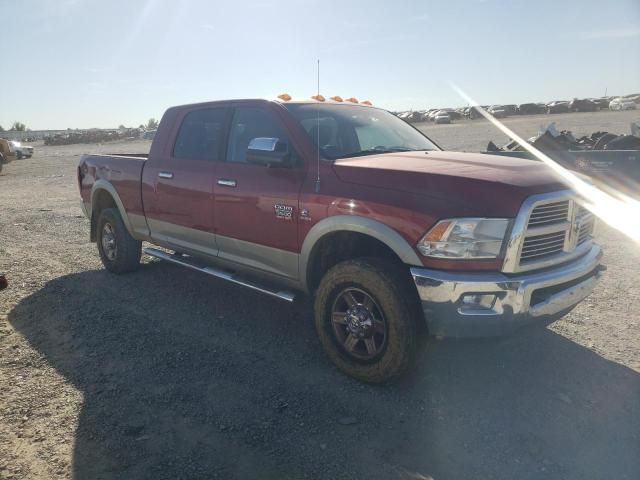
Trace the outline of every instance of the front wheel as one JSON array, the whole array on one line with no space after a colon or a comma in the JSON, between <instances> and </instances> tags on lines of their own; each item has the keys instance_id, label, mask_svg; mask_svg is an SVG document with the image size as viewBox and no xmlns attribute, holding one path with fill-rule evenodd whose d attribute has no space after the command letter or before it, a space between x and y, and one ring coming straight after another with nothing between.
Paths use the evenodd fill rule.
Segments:
<instances>
[{"instance_id":1,"label":"front wheel","mask_svg":"<svg viewBox=\"0 0 640 480\"><path fill-rule=\"evenodd\" d=\"M136 270L139 266L141 255L141 242L136 240L129 234L117 209L109 208L101 211L97 221L97 245L101 260L105 268L109 271L115 273L124 273Z\"/></svg>"},{"instance_id":2,"label":"front wheel","mask_svg":"<svg viewBox=\"0 0 640 480\"><path fill-rule=\"evenodd\" d=\"M320 282L314 304L315 326L324 349L331 360L342 372L359 380L370 383L382 383L394 380L403 374L413 363L417 342L417 317L411 283L400 267L393 263L377 259L357 259L339 263L328 271Z\"/></svg>"}]
</instances>

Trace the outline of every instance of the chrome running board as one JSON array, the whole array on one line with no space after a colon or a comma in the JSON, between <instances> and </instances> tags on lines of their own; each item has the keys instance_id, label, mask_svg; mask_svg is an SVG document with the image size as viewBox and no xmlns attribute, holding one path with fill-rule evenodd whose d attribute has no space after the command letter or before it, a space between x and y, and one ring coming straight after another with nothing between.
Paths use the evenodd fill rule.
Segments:
<instances>
[{"instance_id":1,"label":"chrome running board","mask_svg":"<svg viewBox=\"0 0 640 480\"><path fill-rule=\"evenodd\" d=\"M203 266L196 264L192 258L178 254L171 254L155 248L148 247L143 250L145 254L163 260L204 273L217 278L225 280L280 299L292 303L295 299L295 293L288 291L271 289L246 280L239 278L234 274L220 269L208 266Z\"/></svg>"}]
</instances>

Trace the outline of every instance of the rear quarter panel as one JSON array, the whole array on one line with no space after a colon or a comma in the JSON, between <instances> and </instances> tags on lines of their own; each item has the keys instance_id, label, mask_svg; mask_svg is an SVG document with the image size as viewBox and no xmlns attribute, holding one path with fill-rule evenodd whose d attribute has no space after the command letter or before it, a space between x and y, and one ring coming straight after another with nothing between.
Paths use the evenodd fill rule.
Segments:
<instances>
[{"instance_id":1,"label":"rear quarter panel","mask_svg":"<svg viewBox=\"0 0 640 480\"><path fill-rule=\"evenodd\" d=\"M79 166L78 178L82 200L86 207L90 207L92 200L91 196L97 183L106 182L114 187L127 215L133 214L144 215L144 211L141 198L140 184L143 167L146 159L139 157L104 155L82 155Z\"/></svg>"}]
</instances>

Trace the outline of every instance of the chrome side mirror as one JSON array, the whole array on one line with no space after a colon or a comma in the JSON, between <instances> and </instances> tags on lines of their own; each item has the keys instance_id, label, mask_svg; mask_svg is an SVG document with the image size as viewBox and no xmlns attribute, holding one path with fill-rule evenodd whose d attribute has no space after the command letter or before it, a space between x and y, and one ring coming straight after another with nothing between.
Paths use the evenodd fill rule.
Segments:
<instances>
[{"instance_id":1,"label":"chrome side mirror","mask_svg":"<svg viewBox=\"0 0 640 480\"><path fill-rule=\"evenodd\" d=\"M246 162L266 166L286 166L290 157L289 149L287 143L283 142L278 138L264 137L258 137L250 140L247 148L246 157Z\"/></svg>"},{"instance_id":2,"label":"chrome side mirror","mask_svg":"<svg viewBox=\"0 0 640 480\"><path fill-rule=\"evenodd\" d=\"M258 137L252 139L249 143L248 150L254 150L268 152L275 152L279 140L278 138L264 137Z\"/></svg>"}]
</instances>

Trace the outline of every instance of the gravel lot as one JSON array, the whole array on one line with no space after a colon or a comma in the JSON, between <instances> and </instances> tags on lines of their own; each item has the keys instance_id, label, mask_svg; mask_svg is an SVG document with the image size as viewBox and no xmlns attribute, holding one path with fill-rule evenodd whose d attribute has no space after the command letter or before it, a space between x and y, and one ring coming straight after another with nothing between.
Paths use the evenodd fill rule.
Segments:
<instances>
[{"instance_id":1,"label":"gravel lot","mask_svg":"<svg viewBox=\"0 0 640 480\"><path fill-rule=\"evenodd\" d=\"M8 274L11 286L0 294L0 479L250 478L369 479L640 479L640 248L601 224L596 235L605 248L608 270L598 291L565 318L548 328L533 328L510 338L467 341L425 340L416 370L398 385L369 387L340 375L326 360L315 337L309 303L290 305L217 280L146 258L141 270L119 278L102 270L94 243L88 243L88 221L81 215L74 171L82 152L146 152L148 141L96 146L38 147L34 158L10 163L0 175L0 270ZM627 133L629 122L640 118L636 111L509 118L506 123L528 137L550 120L579 134L605 129ZM481 150L491 138L499 144L505 140L486 121L421 126L433 139L450 149Z\"/></svg>"}]
</instances>

